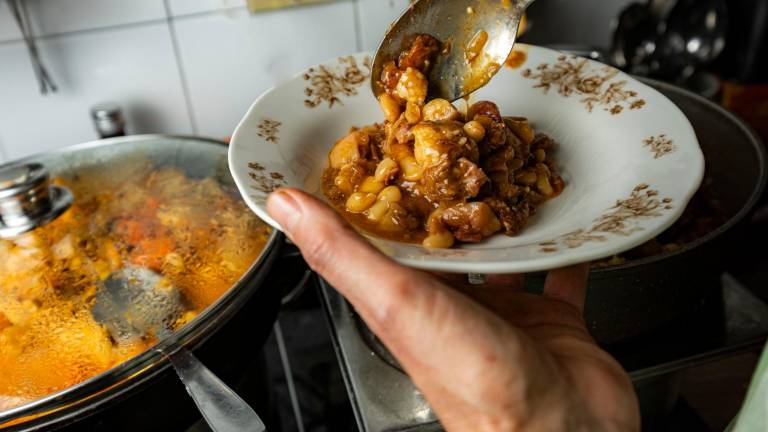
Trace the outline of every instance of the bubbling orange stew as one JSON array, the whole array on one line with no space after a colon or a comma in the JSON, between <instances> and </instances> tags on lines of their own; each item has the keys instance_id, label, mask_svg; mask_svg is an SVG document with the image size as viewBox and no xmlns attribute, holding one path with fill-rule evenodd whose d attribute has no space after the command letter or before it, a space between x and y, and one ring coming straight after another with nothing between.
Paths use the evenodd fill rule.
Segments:
<instances>
[{"instance_id":1,"label":"bubbling orange stew","mask_svg":"<svg viewBox=\"0 0 768 432\"><path fill-rule=\"evenodd\" d=\"M0 240L0 412L81 382L144 351L157 341L153 335L131 340L113 340L105 328L94 320L91 313L96 290L111 273L126 266L144 267L156 271L180 290L187 310L180 313L173 327L179 328L217 299L243 275L263 250L269 235L269 228L253 215L235 195L212 178L192 179L176 168L154 168L148 161L136 161L118 166L80 171L73 178L58 178L53 181L70 189L76 198L72 207L50 224L13 239Z\"/></svg>"},{"instance_id":2,"label":"bubbling orange stew","mask_svg":"<svg viewBox=\"0 0 768 432\"><path fill-rule=\"evenodd\" d=\"M447 100L437 99L426 102L429 70L434 58L442 49L440 42L428 35L417 35L408 49L384 66L379 83L384 90L378 99L385 118L383 123L353 129L335 144L329 154L329 165L323 175L323 191L348 220L363 230L387 239L421 244L429 248L449 248L456 242L479 242L499 232L512 236L519 234L539 205L559 195L566 186L552 157L557 145L550 137L536 132L526 118L502 116L498 106L488 101L474 103L462 112Z\"/></svg>"}]
</instances>

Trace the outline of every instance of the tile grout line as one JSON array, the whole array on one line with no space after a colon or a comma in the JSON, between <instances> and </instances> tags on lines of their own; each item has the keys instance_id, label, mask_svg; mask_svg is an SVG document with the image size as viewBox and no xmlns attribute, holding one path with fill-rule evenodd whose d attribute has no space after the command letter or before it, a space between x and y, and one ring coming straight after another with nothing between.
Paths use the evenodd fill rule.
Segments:
<instances>
[{"instance_id":1,"label":"tile grout line","mask_svg":"<svg viewBox=\"0 0 768 432\"><path fill-rule=\"evenodd\" d=\"M106 26L60 32L42 35L36 35L32 38L35 40L42 40L53 39L65 36L75 35L104 32L113 30L117 30L129 28L134 28L166 22L168 18L161 18L127 23L117 24ZM22 38L15 38L17 39L12 39L0 41L0 46L8 44L23 42Z\"/></svg>"},{"instance_id":2,"label":"tile grout line","mask_svg":"<svg viewBox=\"0 0 768 432\"><path fill-rule=\"evenodd\" d=\"M33 39L40 40L52 39L66 36L105 32L115 30L134 28L164 23L167 23L169 19L178 20L182 20L221 13L224 11L229 11L241 9L246 9L246 6L237 6L219 10L213 10L189 13L182 14L175 16L171 16L168 9L166 7L166 17L123 23L73 30L59 32L41 35L34 35ZM0 40L0 46L13 44L23 42L23 38L12 38L14 39Z\"/></svg>"},{"instance_id":3,"label":"tile grout line","mask_svg":"<svg viewBox=\"0 0 768 432\"><path fill-rule=\"evenodd\" d=\"M0 165L12 162L10 154L10 148L7 148L5 143L0 140ZM24 24L28 26L30 34L33 40L36 40L35 29L31 25L29 18L28 10L26 5L22 5L22 20L24 20ZM24 43L24 39L23 38L12 41L15 42ZM11 0L7 0L8 5ZM19 29L20 34L22 29ZM31 67L35 66L30 65ZM0 46L2 46L1 42Z\"/></svg>"},{"instance_id":4,"label":"tile grout line","mask_svg":"<svg viewBox=\"0 0 768 432\"><path fill-rule=\"evenodd\" d=\"M209 10L197 12L183 13L175 16L170 14L170 8L166 6L167 2L163 0L166 13L166 17L103 26L59 32L41 35L34 35L33 40L44 40L57 38L66 36L105 32L114 30L134 28L169 22L172 21L183 20L218 14L231 11L242 10L248 10L247 6L234 6L213 10ZM356 38L356 45L359 51L362 49L362 40L361 23L357 20L361 20L359 8L357 4L361 0L345 0L353 3L355 20ZM19 43L23 42L23 38L14 38L12 39L0 40L0 47ZM288 9L313 7L311 5L295 6Z\"/></svg>"},{"instance_id":5,"label":"tile grout line","mask_svg":"<svg viewBox=\"0 0 768 432\"><path fill-rule=\"evenodd\" d=\"M179 45L174 22L171 13L169 2L169 0L163 0L164 7L166 12L166 17L169 33L171 40L174 58L176 64L182 90L193 135L198 135L199 133L187 78L183 64Z\"/></svg>"},{"instance_id":6,"label":"tile grout line","mask_svg":"<svg viewBox=\"0 0 768 432\"><path fill-rule=\"evenodd\" d=\"M353 0L353 8L354 22L356 38L356 51L359 52L363 51L362 19L361 2L363 0Z\"/></svg>"}]
</instances>

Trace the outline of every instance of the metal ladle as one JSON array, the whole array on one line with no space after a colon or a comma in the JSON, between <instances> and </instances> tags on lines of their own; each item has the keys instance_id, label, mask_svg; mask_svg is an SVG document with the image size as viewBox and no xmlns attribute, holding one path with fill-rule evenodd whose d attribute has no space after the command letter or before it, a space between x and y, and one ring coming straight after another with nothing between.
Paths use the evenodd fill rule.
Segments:
<instances>
[{"instance_id":1,"label":"metal ladle","mask_svg":"<svg viewBox=\"0 0 768 432\"><path fill-rule=\"evenodd\" d=\"M727 28L727 9L723 0L679 0L667 19L666 32L659 42L657 52L659 62L661 66L658 75L669 80L682 82L689 78L700 68L708 64L719 56L725 47Z\"/></svg>"},{"instance_id":2,"label":"metal ladle","mask_svg":"<svg viewBox=\"0 0 768 432\"><path fill-rule=\"evenodd\" d=\"M96 294L92 314L95 320L105 326L114 340L131 340L152 334L161 339L171 334L173 324L186 309L179 291L165 278L149 269L137 267L129 267L112 272ZM265 432L266 427L254 410L223 382L209 370L187 349L177 345L163 352L170 360L176 372L208 424L214 432Z\"/></svg>"},{"instance_id":3,"label":"metal ladle","mask_svg":"<svg viewBox=\"0 0 768 432\"><path fill-rule=\"evenodd\" d=\"M632 73L658 78L679 83L685 82L700 68L706 65L719 56L725 45L727 25L727 9L723 0L650 0L648 4L635 3L626 8L620 16L614 36L611 58L613 64Z\"/></svg>"},{"instance_id":4,"label":"metal ladle","mask_svg":"<svg viewBox=\"0 0 768 432\"><path fill-rule=\"evenodd\" d=\"M427 100L438 98L454 101L471 93L485 85L498 71L511 53L522 17L527 7L535 0L417 0L408 9L388 31L378 49L372 66L371 83L376 97L384 90L379 82L384 65L389 61L396 60L400 52L407 47L413 37L419 34L427 34L436 38L446 46L436 59L429 75L429 87ZM479 57L468 61L467 50L483 31L487 34L487 41L482 44Z\"/></svg>"}]
</instances>

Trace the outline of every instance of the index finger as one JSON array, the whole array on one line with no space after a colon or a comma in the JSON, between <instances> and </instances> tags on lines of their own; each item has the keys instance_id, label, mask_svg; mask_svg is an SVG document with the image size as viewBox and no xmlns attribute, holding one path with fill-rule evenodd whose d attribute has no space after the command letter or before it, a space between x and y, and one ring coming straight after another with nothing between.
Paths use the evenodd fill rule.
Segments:
<instances>
[{"instance_id":1,"label":"index finger","mask_svg":"<svg viewBox=\"0 0 768 432\"><path fill-rule=\"evenodd\" d=\"M273 218L285 229L287 234L302 251L308 264L350 301L362 318L401 362L405 368L433 369L430 365L448 356L455 357L459 355L452 347L472 345L481 341L493 341L499 337L499 328L506 326L502 320L485 308L426 274L400 265L377 250L351 228L338 214L323 203L298 190L284 189L272 194L268 201L268 208ZM467 364L482 363L482 359L475 358L482 350L462 350ZM515 343L490 349L515 350ZM517 333L512 328L506 333Z\"/></svg>"},{"instance_id":2,"label":"index finger","mask_svg":"<svg viewBox=\"0 0 768 432\"><path fill-rule=\"evenodd\" d=\"M393 302L400 303L402 299L391 287L400 285L395 282L403 280L417 281L424 277L420 273L401 266L382 254L361 237L327 205L298 190L282 189L272 194L268 201L268 210L286 231L287 236L300 248L307 263L358 308L361 313L367 313L371 319L375 314L386 314Z\"/></svg>"}]
</instances>

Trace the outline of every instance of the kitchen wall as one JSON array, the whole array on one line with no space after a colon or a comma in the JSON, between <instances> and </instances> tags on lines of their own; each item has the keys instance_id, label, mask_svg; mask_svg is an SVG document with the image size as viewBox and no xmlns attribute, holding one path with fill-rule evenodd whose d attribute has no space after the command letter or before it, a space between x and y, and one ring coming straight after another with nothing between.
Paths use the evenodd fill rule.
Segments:
<instances>
[{"instance_id":1,"label":"kitchen wall","mask_svg":"<svg viewBox=\"0 0 768 432\"><path fill-rule=\"evenodd\" d=\"M103 101L113 101L123 106L130 133L158 133L191 134L221 138L230 134L252 101L267 88L289 78L307 66L338 55L375 48L389 23L408 5L409 0L339 0L329 3L250 14L241 0L25 0L29 20L43 60L59 89L56 94L40 95L23 40L4 0L0 0L0 162L97 138L89 116L89 107ZM570 33L557 23L557 32L550 34L542 24L538 30L546 42L565 42L583 38L584 29L589 29L585 42L595 46L605 41L609 31L608 20L626 0L611 0L611 11L603 11L603 23L574 27ZM540 16L552 15L552 23L574 18L573 6L564 14L561 7L564 0L539 0L532 12ZM596 7L605 4L605 0L584 0L587 21Z\"/></svg>"}]
</instances>

